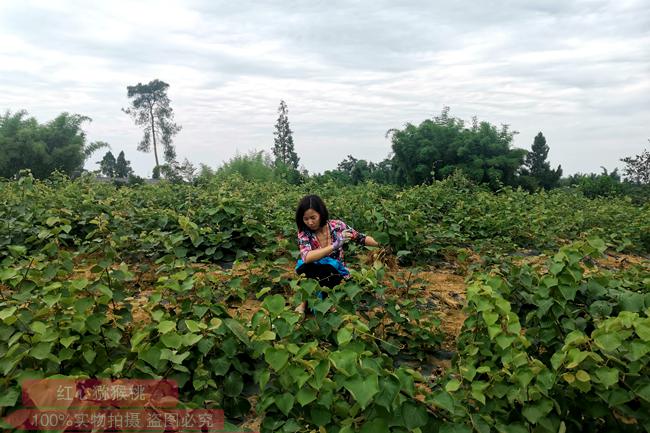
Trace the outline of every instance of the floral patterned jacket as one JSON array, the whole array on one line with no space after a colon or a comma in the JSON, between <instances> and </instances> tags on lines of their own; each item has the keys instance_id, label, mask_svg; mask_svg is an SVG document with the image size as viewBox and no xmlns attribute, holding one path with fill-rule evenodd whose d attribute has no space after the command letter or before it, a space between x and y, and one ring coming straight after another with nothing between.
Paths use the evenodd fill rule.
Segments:
<instances>
[{"instance_id":1,"label":"floral patterned jacket","mask_svg":"<svg viewBox=\"0 0 650 433\"><path fill-rule=\"evenodd\" d=\"M355 242L361 245L365 245L365 241L366 235L357 231L350 227L344 221L331 219L326 222L330 230L331 240L332 243L343 236L343 231L350 230L352 236L350 240L351 242ZM321 246L315 233L309 230L298 232L298 243L300 251L300 258L304 261L308 252L322 247ZM345 266L343 248L340 248L328 256L340 262Z\"/></svg>"}]
</instances>

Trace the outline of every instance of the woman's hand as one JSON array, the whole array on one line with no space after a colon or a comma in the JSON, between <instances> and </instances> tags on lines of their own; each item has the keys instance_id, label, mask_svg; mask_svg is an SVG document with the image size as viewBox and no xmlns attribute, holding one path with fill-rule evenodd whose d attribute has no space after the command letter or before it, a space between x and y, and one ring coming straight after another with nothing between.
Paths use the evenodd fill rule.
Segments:
<instances>
[{"instance_id":1,"label":"woman's hand","mask_svg":"<svg viewBox=\"0 0 650 433\"><path fill-rule=\"evenodd\" d=\"M333 249L336 250L340 249L347 241L347 240L344 235L341 237L336 239L332 244Z\"/></svg>"},{"instance_id":2,"label":"woman's hand","mask_svg":"<svg viewBox=\"0 0 650 433\"><path fill-rule=\"evenodd\" d=\"M344 244L353 239L352 231L346 230L342 232L341 237L337 238L332 244L332 245L335 251L341 248Z\"/></svg>"},{"instance_id":3,"label":"woman's hand","mask_svg":"<svg viewBox=\"0 0 650 433\"><path fill-rule=\"evenodd\" d=\"M349 230L345 230L341 233L344 238L346 242L352 240L353 240L356 238L355 233L353 230L351 230L347 229Z\"/></svg>"}]
</instances>

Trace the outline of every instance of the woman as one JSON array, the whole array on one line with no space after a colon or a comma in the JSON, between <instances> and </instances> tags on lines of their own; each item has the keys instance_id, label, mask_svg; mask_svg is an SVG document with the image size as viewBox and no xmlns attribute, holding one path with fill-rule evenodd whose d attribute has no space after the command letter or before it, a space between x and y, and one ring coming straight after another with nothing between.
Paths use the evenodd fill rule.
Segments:
<instances>
[{"instance_id":1,"label":"woman","mask_svg":"<svg viewBox=\"0 0 650 433\"><path fill-rule=\"evenodd\" d=\"M322 286L333 287L350 276L344 261L343 247L347 242L352 241L360 245L379 246L378 242L372 238L356 231L340 220L330 220L326 205L318 195L307 195L300 200L296 212L296 222L298 229L298 242L300 250L300 258L296 266L297 273L306 275L307 277L317 279ZM305 302L297 310L303 312L305 307Z\"/></svg>"}]
</instances>

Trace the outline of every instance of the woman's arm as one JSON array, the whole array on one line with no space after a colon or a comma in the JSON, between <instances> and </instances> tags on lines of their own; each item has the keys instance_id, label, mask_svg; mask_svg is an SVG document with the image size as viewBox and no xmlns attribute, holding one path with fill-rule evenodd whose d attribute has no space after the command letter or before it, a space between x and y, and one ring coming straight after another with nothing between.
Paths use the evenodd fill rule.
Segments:
<instances>
[{"instance_id":1,"label":"woman's arm","mask_svg":"<svg viewBox=\"0 0 650 433\"><path fill-rule=\"evenodd\" d=\"M303 260L304 263L310 263L316 261L329 255L333 253L335 249L332 245L328 245L328 246L309 251L304 257Z\"/></svg>"},{"instance_id":2,"label":"woman's arm","mask_svg":"<svg viewBox=\"0 0 650 433\"><path fill-rule=\"evenodd\" d=\"M318 260L331 254L335 249L333 245L329 245L329 246L309 251L303 259L304 263L309 263ZM379 243L370 236L365 236L365 245L370 246L379 246Z\"/></svg>"},{"instance_id":3,"label":"woman's arm","mask_svg":"<svg viewBox=\"0 0 650 433\"><path fill-rule=\"evenodd\" d=\"M366 236L365 239L365 245L368 246L379 246L379 243L370 236Z\"/></svg>"}]
</instances>

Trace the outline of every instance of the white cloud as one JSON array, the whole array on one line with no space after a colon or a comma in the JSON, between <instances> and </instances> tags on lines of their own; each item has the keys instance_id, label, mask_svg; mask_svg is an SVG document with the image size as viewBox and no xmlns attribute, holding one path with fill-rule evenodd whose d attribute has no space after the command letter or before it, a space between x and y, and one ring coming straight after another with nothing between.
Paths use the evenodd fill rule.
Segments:
<instances>
[{"instance_id":1,"label":"white cloud","mask_svg":"<svg viewBox=\"0 0 650 433\"><path fill-rule=\"evenodd\" d=\"M451 114L469 120L473 115L496 124L506 123L521 133L515 137L516 146L529 148L536 133L543 130L551 149L549 156L553 164L562 164L566 173L598 171L600 166L615 167L622 156L639 153L650 134L650 6L644 1L501 1L498 7L491 3L448 2L435 5L425 1L294 2L266 1L244 3L196 1L87 2L6 0L0 6L0 109L25 109L44 122L64 111L82 113L94 119L87 127L90 139L111 142L115 151L124 150L139 174L150 174L153 157L135 151L141 133L120 109L127 106L126 86L159 78L171 84L169 93L178 123L184 127L175 140L179 156L214 166L240 152L271 147L279 99L287 101L297 151L308 170L319 171L335 167L347 154L377 161L389 154L391 144L383 137L387 129L421 121L438 113L443 106L451 105Z\"/></svg>"}]
</instances>

